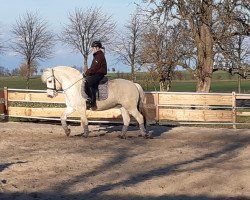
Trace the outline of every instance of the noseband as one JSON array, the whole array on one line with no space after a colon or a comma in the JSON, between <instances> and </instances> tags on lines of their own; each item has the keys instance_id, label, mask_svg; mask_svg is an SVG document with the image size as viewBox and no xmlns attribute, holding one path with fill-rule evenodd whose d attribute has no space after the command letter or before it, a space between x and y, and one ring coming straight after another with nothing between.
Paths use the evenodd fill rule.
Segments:
<instances>
[{"instance_id":1,"label":"noseband","mask_svg":"<svg viewBox=\"0 0 250 200\"><path fill-rule=\"evenodd\" d=\"M60 83L58 80L58 78L57 80L55 76L54 75L54 71L52 67L52 75L47 78L48 80L51 76L53 79L53 84L54 82L53 87L53 88L48 87L46 88L57 92L60 91L56 89L56 80Z\"/></svg>"}]
</instances>

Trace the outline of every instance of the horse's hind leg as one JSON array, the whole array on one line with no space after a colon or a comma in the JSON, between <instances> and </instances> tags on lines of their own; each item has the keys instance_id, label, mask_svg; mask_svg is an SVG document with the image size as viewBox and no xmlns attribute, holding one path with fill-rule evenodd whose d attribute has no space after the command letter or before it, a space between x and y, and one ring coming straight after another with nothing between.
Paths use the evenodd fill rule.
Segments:
<instances>
[{"instance_id":1,"label":"horse's hind leg","mask_svg":"<svg viewBox=\"0 0 250 200\"><path fill-rule=\"evenodd\" d=\"M147 137L148 135L145 128L144 123L144 119L141 113L136 109L130 109L129 112L137 121L139 123L140 133L143 137Z\"/></svg>"},{"instance_id":2,"label":"horse's hind leg","mask_svg":"<svg viewBox=\"0 0 250 200\"><path fill-rule=\"evenodd\" d=\"M83 128L83 131L82 136L86 137L86 139L89 135L88 121L86 115L86 110L82 110L80 111L81 115L81 124Z\"/></svg>"},{"instance_id":3,"label":"horse's hind leg","mask_svg":"<svg viewBox=\"0 0 250 200\"><path fill-rule=\"evenodd\" d=\"M121 107L120 110L121 110L121 114L123 119L123 123L124 123L120 137L124 139L126 138L126 135L127 131L130 121L130 117L128 111L123 107Z\"/></svg>"}]
</instances>

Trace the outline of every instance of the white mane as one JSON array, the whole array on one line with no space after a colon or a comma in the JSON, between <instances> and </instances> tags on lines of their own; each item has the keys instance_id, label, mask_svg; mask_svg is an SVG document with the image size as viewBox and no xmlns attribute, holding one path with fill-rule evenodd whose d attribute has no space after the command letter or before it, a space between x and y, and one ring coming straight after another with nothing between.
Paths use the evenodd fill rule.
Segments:
<instances>
[{"instance_id":1,"label":"white mane","mask_svg":"<svg viewBox=\"0 0 250 200\"><path fill-rule=\"evenodd\" d=\"M77 78L83 75L76 69L71 67L65 66L56 66L58 67L48 68L44 69L43 72L42 77L41 75L42 82L44 82L45 83L48 77L52 75L51 74L52 68L55 71L59 71L63 73L68 79L71 79L75 77Z\"/></svg>"}]
</instances>

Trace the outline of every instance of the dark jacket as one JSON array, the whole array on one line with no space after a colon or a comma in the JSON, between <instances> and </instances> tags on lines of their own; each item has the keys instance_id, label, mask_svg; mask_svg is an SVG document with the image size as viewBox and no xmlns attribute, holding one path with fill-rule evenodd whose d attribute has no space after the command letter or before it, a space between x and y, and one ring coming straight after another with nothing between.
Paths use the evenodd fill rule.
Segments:
<instances>
[{"instance_id":1,"label":"dark jacket","mask_svg":"<svg viewBox=\"0 0 250 200\"><path fill-rule=\"evenodd\" d=\"M106 75L107 73L107 65L105 57L103 52L100 50L93 54L93 60L90 68L87 70L86 75L90 76L94 74L101 74Z\"/></svg>"}]
</instances>

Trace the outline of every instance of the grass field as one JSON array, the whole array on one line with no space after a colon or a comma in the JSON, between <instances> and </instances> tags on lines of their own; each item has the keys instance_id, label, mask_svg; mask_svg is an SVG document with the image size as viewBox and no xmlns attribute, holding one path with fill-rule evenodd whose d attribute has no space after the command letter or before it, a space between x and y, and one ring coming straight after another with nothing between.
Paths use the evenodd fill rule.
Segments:
<instances>
[{"instance_id":1,"label":"grass field","mask_svg":"<svg viewBox=\"0 0 250 200\"><path fill-rule=\"evenodd\" d=\"M231 77L227 74L222 72L223 73L215 73L212 80L211 92L231 92L236 91L237 93L237 80L235 77ZM170 90L170 91L177 92L195 92L196 88L196 82L186 75L184 76L186 80L175 80L172 82L172 86ZM21 89L25 89L26 87L26 82L25 77L13 76L15 77L0 77L0 88L6 87L10 88ZM30 80L30 89L46 89L45 85L41 81L41 77L39 76L32 76ZM152 91L157 90L159 90L159 86L156 82L155 87L153 85L147 86L143 83L143 74L139 74L137 78L138 82L143 86L144 90ZM250 91L250 80L245 78L242 82L241 89L241 93L249 93ZM119 77L127 79L129 78L129 74L121 73ZM112 79L117 78L117 74L111 73L107 75Z\"/></svg>"},{"instance_id":2,"label":"grass field","mask_svg":"<svg viewBox=\"0 0 250 200\"><path fill-rule=\"evenodd\" d=\"M26 87L26 81L25 77L14 76L10 76L8 77L0 77L0 88L6 87L10 88L21 89L25 89ZM42 83L41 78L40 76L32 76L30 79L30 89L45 89L45 85Z\"/></svg>"}]
</instances>

